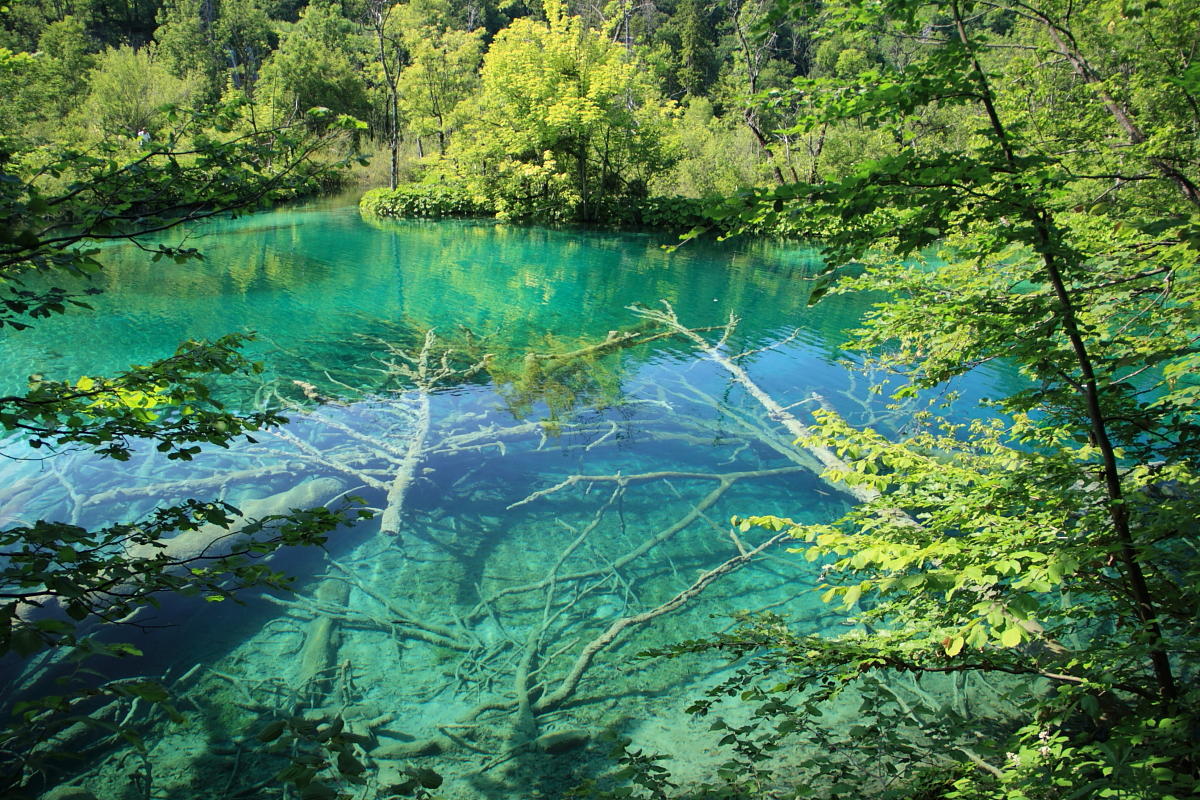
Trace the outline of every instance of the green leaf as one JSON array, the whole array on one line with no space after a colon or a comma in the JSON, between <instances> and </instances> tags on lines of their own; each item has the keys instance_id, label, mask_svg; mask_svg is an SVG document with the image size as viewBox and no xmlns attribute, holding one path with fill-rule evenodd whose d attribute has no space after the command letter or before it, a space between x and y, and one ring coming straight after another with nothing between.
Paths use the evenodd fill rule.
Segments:
<instances>
[{"instance_id":1,"label":"green leaf","mask_svg":"<svg viewBox=\"0 0 1200 800\"><path fill-rule=\"evenodd\" d=\"M999 637L1000 644L1004 647L1009 648L1013 648L1019 645L1022 640L1022 632L1019 626L1011 625L1003 630Z\"/></svg>"},{"instance_id":2,"label":"green leaf","mask_svg":"<svg viewBox=\"0 0 1200 800\"><path fill-rule=\"evenodd\" d=\"M280 737L286 728L286 723L280 719L269 723L262 728L257 735L258 740L265 743L273 741Z\"/></svg>"}]
</instances>

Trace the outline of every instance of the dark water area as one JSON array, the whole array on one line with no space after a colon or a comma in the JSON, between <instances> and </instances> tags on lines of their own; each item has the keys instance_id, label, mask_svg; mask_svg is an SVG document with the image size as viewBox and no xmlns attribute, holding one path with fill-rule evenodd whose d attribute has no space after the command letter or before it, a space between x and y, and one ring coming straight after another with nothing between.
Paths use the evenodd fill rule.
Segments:
<instances>
[{"instance_id":1,"label":"dark water area","mask_svg":"<svg viewBox=\"0 0 1200 800\"><path fill-rule=\"evenodd\" d=\"M342 721L356 736L366 784L341 786L353 797L374 798L410 764L424 764L446 775L442 797L553 797L608 768L606 732L632 737L637 747L672 754L682 779L699 779L720 760L705 729L683 709L729 666L700 659L637 659L637 652L726 628L735 611L775 610L810 632L845 630L843 620L813 592L818 566L778 546L704 585L701 593L641 624L618 624L659 608L768 534L730 535L730 516L774 513L809 523L832 520L848 500L816 474L813 461L729 374L682 337L669 337L571 362L540 361L527 355L577 351L640 324L628 306L670 303L683 324L697 329L741 318L721 349L728 356L757 350L739 362L761 388L800 417L821 402L857 423L896 433L909 418L869 391L873 378L849 368L841 345L872 299L837 296L806 305L817 254L802 246L763 242L695 242L669 253L664 235L513 227L480 221L366 223L353 208L315 204L215 222L165 240L201 249L203 262L158 264L136 248L108 248L92 306L0 339L6 392L19 391L30 373L72 380L167 356L181 340L253 331L248 353L265 364L262 375L220 383L222 398L239 409L282 406L292 421L249 442L178 464L148 450L121 464L80 452L0 465L5 526L51 518L91 527L142 518L157 506L191 497L229 501L253 517L360 496L377 516L333 535L327 549L283 553L271 562L299 578L295 595L248 593L245 605L176 599L141 620L147 627L101 634L137 644L144 658L102 665L108 678L138 674L162 680L175 693L186 720L175 725L123 705L111 712L142 728L153 797L283 797L279 757L267 754L253 736L268 721L298 716ZM126 746L91 739L86 759L63 775L107 798L144 797ZM954 414L969 416L1011 377L982 370L965 379ZM62 668L45 662L10 664L6 702L57 677ZM414 373L437 373L447 347L454 372L425 387ZM557 732L572 746L558 754L546 737ZM488 369L461 373L487 354Z\"/></svg>"}]
</instances>

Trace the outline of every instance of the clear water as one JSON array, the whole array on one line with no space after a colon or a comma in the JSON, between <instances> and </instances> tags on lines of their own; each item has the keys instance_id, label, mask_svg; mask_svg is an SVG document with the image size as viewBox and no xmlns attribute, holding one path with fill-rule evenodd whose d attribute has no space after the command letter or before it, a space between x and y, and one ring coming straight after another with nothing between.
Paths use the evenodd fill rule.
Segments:
<instances>
[{"instance_id":1,"label":"clear water","mask_svg":"<svg viewBox=\"0 0 1200 800\"><path fill-rule=\"evenodd\" d=\"M363 222L354 208L312 205L210 224L186 235L207 257L201 264L156 264L134 248L110 248L92 312L78 311L0 340L7 392L35 371L57 379L104 373L166 355L183 339L254 330L251 352L267 366L260 379L225 383L221 391L233 405L291 403L291 423L253 443L207 453L182 466L145 452L123 465L72 452L41 462L8 461L2 467L4 525L46 518L91 525L139 518L158 504L188 497L225 499L258 516L356 493L385 514L334 535L326 552L284 553L274 563L300 577L296 596L248 597L246 605L172 601L128 631L146 657L104 666L109 677L132 674L160 677L179 697L185 723L168 725L136 708L119 707L147 740L152 797L280 797L279 762L253 736L268 721L297 714L342 719L362 740L366 785L342 787L356 797L371 797L406 764L431 766L446 776L442 797L550 798L608 767L606 732L631 736L639 747L673 754L680 777L701 777L717 758L703 724L682 711L727 666L695 659L637 660L640 650L720 630L734 611L774 608L809 630L842 631L843 620L815 599L813 565L780 547L713 582L679 609L625 629L597 654L563 702L540 709L536 699L558 692L585 648L618 621L658 607L739 552L726 522L733 514L776 513L807 521L830 519L845 509L845 499L818 478L781 428L719 368L680 338L666 338L536 377L522 369L526 353L568 352L638 323L627 306L669 300L690 327L722 325L732 312L742 318L725 349L731 354L773 346L742 361L755 382L802 417L814 393L855 422L896 430L906 422L868 394L869 377L847 370L840 344L871 299L831 297L812 309L806 303L815 254L802 247L757 242L697 243L667 254L660 235L510 227L481 222ZM494 357L491 371L423 393L389 369L396 347L414 352L432 328L441 347L472 342ZM112 798L145 796L129 749L90 741L86 761L63 777ZM962 414L1008 377L982 371L963 386ZM533 736L579 730L588 741L561 754L529 745ZM54 677L53 664L14 675L13 688ZM533 689L533 717L516 711L519 686ZM765 537L750 532L740 544L752 548ZM324 399L314 406L298 381Z\"/></svg>"}]
</instances>

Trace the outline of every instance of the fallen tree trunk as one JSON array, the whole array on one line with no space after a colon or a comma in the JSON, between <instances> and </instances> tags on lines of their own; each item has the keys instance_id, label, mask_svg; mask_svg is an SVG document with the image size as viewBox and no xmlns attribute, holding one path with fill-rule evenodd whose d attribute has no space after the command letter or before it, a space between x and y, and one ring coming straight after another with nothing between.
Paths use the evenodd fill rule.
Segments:
<instances>
[{"instance_id":1,"label":"fallen tree trunk","mask_svg":"<svg viewBox=\"0 0 1200 800\"><path fill-rule=\"evenodd\" d=\"M214 524L206 524L194 530L180 531L176 536L154 543L127 547L126 554L131 558L163 558L173 561L185 561L201 557L212 558L227 555L241 540L237 530ZM322 477L306 481L285 491L265 498L243 501L238 508L247 520L286 514L294 509L310 508L325 505L347 489L342 482L332 477Z\"/></svg>"},{"instance_id":2,"label":"fallen tree trunk","mask_svg":"<svg viewBox=\"0 0 1200 800\"><path fill-rule=\"evenodd\" d=\"M827 469L848 470L849 466L830 449L822 445L812 442L813 431L799 420L754 382L747 373L738 363L721 352L721 348L738 321L736 317L731 316L725 333L715 346L703 337L694 329L688 328L681 323L670 303L663 300L664 311L634 306L629 308L638 316L657 323L692 341L705 356L730 374L745 391L766 410L770 418L784 426L791 435L798 441L798 445L813 455ZM879 499L880 493L871 487L836 484L837 488L863 502Z\"/></svg>"}]
</instances>

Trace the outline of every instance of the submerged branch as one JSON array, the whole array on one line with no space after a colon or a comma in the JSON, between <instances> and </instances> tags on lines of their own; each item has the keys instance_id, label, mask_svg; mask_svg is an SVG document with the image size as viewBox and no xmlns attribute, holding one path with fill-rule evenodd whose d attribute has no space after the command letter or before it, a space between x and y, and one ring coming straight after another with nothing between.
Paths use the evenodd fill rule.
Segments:
<instances>
[{"instance_id":1,"label":"submerged branch","mask_svg":"<svg viewBox=\"0 0 1200 800\"><path fill-rule=\"evenodd\" d=\"M577 657L573 667L554 692L543 696L534 706L534 712L544 713L557 707L571 697L587 669L600 651L612 644L623 631L631 627L637 626L678 609L694 598L718 578L747 564L756 556L790 536L786 532L776 535L752 550L734 557L701 575L692 585L679 593L670 600L651 610L620 619L612 623L606 631L586 645Z\"/></svg>"},{"instance_id":2,"label":"submerged branch","mask_svg":"<svg viewBox=\"0 0 1200 800\"><path fill-rule=\"evenodd\" d=\"M669 301L663 300L664 311L636 306L629 307L636 315L664 326L690 340L708 358L730 374L739 385L768 412L771 419L783 425L796 440L806 440L801 446L815 457L827 469L848 470L848 465L830 449L813 441L813 431L805 425L754 382L741 366L704 338L694 329L688 328L681 323ZM853 496L862 503L879 499L880 493L872 487L840 485L839 489ZM736 323L738 318L731 316L731 325Z\"/></svg>"}]
</instances>

